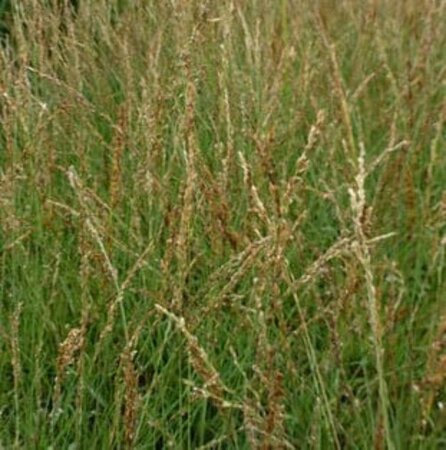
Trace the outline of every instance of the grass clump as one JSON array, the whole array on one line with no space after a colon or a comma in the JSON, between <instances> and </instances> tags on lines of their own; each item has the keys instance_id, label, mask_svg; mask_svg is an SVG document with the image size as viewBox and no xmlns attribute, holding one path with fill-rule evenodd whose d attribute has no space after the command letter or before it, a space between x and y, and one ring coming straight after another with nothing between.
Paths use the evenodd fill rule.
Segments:
<instances>
[{"instance_id":1,"label":"grass clump","mask_svg":"<svg viewBox=\"0 0 446 450\"><path fill-rule=\"evenodd\" d=\"M165 1L124 1L66 2L33 0L1 3L2 42L0 64L0 300L0 445L9 448L254 448L263 449L332 448L397 449L440 448L445 445L446 325L444 299L446 276L445 66L446 3L433 1Z\"/></svg>"}]
</instances>

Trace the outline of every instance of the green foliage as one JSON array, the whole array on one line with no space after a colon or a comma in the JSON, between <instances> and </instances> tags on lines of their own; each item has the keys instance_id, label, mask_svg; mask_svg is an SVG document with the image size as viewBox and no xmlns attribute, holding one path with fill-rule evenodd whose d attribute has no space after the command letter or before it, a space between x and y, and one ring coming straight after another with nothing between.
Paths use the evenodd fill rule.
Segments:
<instances>
[{"instance_id":1,"label":"green foliage","mask_svg":"<svg viewBox=\"0 0 446 450\"><path fill-rule=\"evenodd\" d=\"M409 0L373 2L335 1L114 1L57 2L40 0L20 3L0 2L0 32L3 41L0 76L0 448L191 448L279 448L396 449L441 448L445 445L445 372L446 204L444 77L446 36L445 3Z\"/></svg>"}]
</instances>

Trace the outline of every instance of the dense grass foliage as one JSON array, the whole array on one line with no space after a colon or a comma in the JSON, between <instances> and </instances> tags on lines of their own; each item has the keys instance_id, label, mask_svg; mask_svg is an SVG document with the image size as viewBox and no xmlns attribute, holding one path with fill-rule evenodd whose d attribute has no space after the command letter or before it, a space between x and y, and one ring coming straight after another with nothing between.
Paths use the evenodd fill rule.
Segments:
<instances>
[{"instance_id":1,"label":"dense grass foliage","mask_svg":"<svg viewBox=\"0 0 446 450\"><path fill-rule=\"evenodd\" d=\"M0 71L0 447L31 449L427 449L446 448L446 131L446 2L439 0L280 0L60 1L28 0L4 3Z\"/></svg>"}]
</instances>

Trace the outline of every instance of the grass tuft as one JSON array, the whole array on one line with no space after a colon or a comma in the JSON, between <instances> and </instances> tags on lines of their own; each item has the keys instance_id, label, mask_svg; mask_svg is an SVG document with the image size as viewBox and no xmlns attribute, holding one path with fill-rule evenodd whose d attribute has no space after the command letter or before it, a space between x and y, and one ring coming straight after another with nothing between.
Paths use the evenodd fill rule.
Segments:
<instances>
[{"instance_id":1,"label":"grass tuft","mask_svg":"<svg viewBox=\"0 0 446 450\"><path fill-rule=\"evenodd\" d=\"M445 92L446 2L429 0L287 0L63 1L31 0L0 3L0 362L0 448L257 449L432 449L446 446L446 365L444 293L446 289L446 121Z\"/></svg>"}]
</instances>

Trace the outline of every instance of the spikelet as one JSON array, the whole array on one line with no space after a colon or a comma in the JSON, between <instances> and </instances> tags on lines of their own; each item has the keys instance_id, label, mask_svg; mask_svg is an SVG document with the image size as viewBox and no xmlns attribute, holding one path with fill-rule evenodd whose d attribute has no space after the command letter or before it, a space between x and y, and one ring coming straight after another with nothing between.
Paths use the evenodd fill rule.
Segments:
<instances>
[{"instance_id":1,"label":"spikelet","mask_svg":"<svg viewBox=\"0 0 446 450\"><path fill-rule=\"evenodd\" d=\"M132 346L127 346L123 353L121 355L121 364L123 371L124 393L124 415L123 419L124 425L124 439L127 448L133 448L137 418L137 414L140 400L140 396L138 390L138 373L135 367L134 358L136 351L132 350Z\"/></svg>"},{"instance_id":2,"label":"spikelet","mask_svg":"<svg viewBox=\"0 0 446 450\"><path fill-rule=\"evenodd\" d=\"M384 350L382 340L383 329L381 323L379 312L378 294L376 289L372 267L371 256L367 236L368 232L365 218L367 217L367 210L365 186L366 175L365 160L365 146L361 143L357 164L358 168L354 186L349 190L353 215L353 221L356 239L351 246L364 271L368 310L374 348L379 389L380 405L380 417L382 417L385 438L387 447L390 449L394 448L391 436L388 412L389 406L387 384L384 375Z\"/></svg>"},{"instance_id":3,"label":"spikelet","mask_svg":"<svg viewBox=\"0 0 446 450\"><path fill-rule=\"evenodd\" d=\"M80 328L72 328L63 342L59 344L58 355L56 365L56 373L53 398L53 419L56 419L60 412L59 410L60 404L62 386L66 375L66 371L69 366L73 365L76 360L77 354L84 344L85 334L84 336L85 331Z\"/></svg>"},{"instance_id":4,"label":"spikelet","mask_svg":"<svg viewBox=\"0 0 446 450\"><path fill-rule=\"evenodd\" d=\"M189 359L191 365L204 382L203 388L194 388L195 391L206 398L210 398L219 408L232 408L241 409L240 405L230 402L226 400L226 394L231 392L224 384L219 373L212 364L208 355L204 349L200 344L196 336L191 333L186 326L185 321L183 317L179 317L160 305L156 303L155 308L174 322L178 329L186 340Z\"/></svg>"},{"instance_id":5,"label":"spikelet","mask_svg":"<svg viewBox=\"0 0 446 450\"><path fill-rule=\"evenodd\" d=\"M195 112L196 90L195 84L192 80L188 80L186 90L186 106L184 126L184 137L186 149L186 178L183 196L183 203L181 211L179 229L176 244L176 253L178 264L179 281L175 284L173 298L173 304L175 308L181 309L183 301L183 293L188 267L188 252L190 243L191 225L193 215L197 173L196 174L197 145L195 133Z\"/></svg>"}]
</instances>

